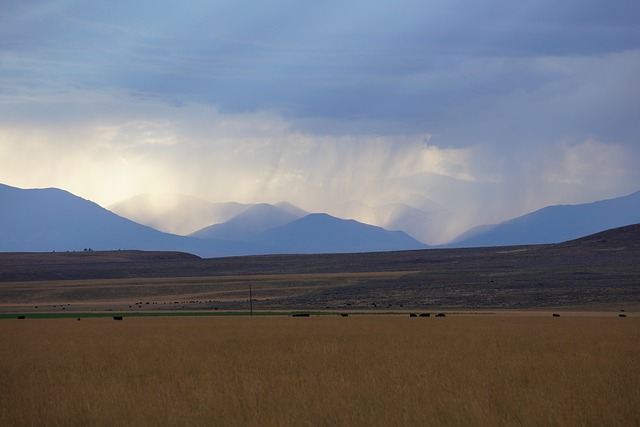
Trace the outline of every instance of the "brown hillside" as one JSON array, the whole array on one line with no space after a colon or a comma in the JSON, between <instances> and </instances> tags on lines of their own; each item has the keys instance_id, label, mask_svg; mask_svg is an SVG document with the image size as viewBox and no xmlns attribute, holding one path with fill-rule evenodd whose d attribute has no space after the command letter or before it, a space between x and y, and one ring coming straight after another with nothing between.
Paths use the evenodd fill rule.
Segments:
<instances>
[{"instance_id":1,"label":"brown hillside","mask_svg":"<svg viewBox=\"0 0 640 427\"><path fill-rule=\"evenodd\" d=\"M13 308L41 305L48 301L54 306L65 303L82 310L78 304L98 304L105 308L137 310L144 300L144 309L175 310L246 309L248 283L254 284L255 309L366 309L519 308L570 306L595 307L634 307L640 303L640 225L632 225L561 244L349 254L280 255L203 259L187 254L177 253L127 251L50 254L0 254L0 301Z\"/></svg>"}]
</instances>

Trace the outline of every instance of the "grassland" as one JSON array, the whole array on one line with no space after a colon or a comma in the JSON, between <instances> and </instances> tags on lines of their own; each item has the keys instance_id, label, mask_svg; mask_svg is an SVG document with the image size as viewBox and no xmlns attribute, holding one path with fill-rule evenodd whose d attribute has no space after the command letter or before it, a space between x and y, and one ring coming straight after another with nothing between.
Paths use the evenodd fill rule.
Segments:
<instances>
[{"instance_id":1,"label":"grassland","mask_svg":"<svg viewBox=\"0 0 640 427\"><path fill-rule=\"evenodd\" d=\"M640 425L640 317L464 317L428 318L353 316L347 318L323 316L306 318L269 317L239 318L127 318L120 322L109 319L38 319L0 320L0 426L50 425L55 426L239 425L248 426L319 425L380 426L435 425L457 426L568 425L629 426Z\"/></svg>"}]
</instances>

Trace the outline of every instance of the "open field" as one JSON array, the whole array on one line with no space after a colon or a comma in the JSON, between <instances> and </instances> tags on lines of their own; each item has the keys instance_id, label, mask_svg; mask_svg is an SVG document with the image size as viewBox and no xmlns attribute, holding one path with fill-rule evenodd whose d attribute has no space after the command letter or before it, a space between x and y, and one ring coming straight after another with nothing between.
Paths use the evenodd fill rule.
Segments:
<instances>
[{"instance_id":1,"label":"open field","mask_svg":"<svg viewBox=\"0 0 640 427\"><path fill-rule=\"evenodd\" d=\"M0 312L86 311L93 310L127 311L152 310L176 311L191 310L247 310L249 305L249 286L251 282L254 306L259 309L278 309L296 304L286 304L288 300L298 301L316 294L327 294L362 281L383 280L393 282L415 272L395 272L341 273L250 275L170 278L108 279L64 281L8 282L0 284ZM316 303L312 307L307 303L304 308L330 308L327 306L320 307ZM349 302L337 303L332 305L347 307Z\"/></svg>"},{"instance_id":2,"label":"open field","mask_svg":"<svg viewBox=\"0 0 640 427\"><path fill-rule=\"evenodd\" d=\"M633 277L626 283L601 270L587 278L582 275L576 281L556 276L540 276L531 283L524 281L514 283L510 277L486 281L467 272L434 279L435 271L376 271L353 273L311 273L225 276L38 281L30 282L0 282L0 313L19 313L111 311L131 312L150 311L249 311L250 285L254 310L327 310L353 311L460 310L568 308L583 310L600 310L637 312L640 307L640 287Z\"/></svg>"},{"instance_id":3,"label":"open field","mask_svg":"<svg viewBox=\"0 0 640 427\"><path fill-rule=\"evenodd\" d=\"M448 425L592 425L625 426L640 425L640 318L564 317L476 317L416 318L388 316L309 317L127 318L120 322L104 319L1 320L0 330L0 425L102 425L106 426L129 425Z\"/></svg>"}]
</instances>

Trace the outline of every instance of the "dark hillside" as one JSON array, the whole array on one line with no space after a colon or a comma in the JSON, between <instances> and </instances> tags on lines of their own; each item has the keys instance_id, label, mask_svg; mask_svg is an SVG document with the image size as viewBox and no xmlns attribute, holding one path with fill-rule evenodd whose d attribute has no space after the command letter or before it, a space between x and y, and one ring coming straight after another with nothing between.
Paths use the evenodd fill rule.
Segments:
<instances>
[{"instance_id":1,"label":"dark hillside","mask_svg":"<svg viewBox=\"0 0 640 427\"><path fill-rule=\"evenodd\" d=\"M565 248L579 248L581 247L595 250L602 249L618 249L622 248L632 250L638 250L640 247L640 223L612 229L587 236L559 244L558 246Z\"/></svg>"},{"instance_id":2,"label":"dark hillside","mask_svg":"<svg viewBox=\"0 0 640 427\"><path fill-rule=\"evenodd\" d=\"M17 285L4 282L84 279L119 279L113 282L119 293L138 301L153 294L158 304L180 299L180 295L200 295L211 303L185 307L181 309L246 309L246 286L251 281L258 299L256 309L342 309L527 308L561 306L631 307L640 303L640 225L636 224L560 244L457 249L438 249L392 252L307 255L272 255L203 259L184 253L124 251L33 254L17 253L0 253L0 301L19 305L25 296L34 299L34 284ZM104 285L92 288L91 284L79 282L85 289L82 294L83 301L104 298ZM214 302L230 292L236 292L237 298ZM58 300L79 303L72 293Z\"/></svg>"},{"instance_id":3,"label":"dark hillside","mask_svg":"<svg viewBox=\"0 0 640 427\"><path fill-rule=\"evenodd\" d=\"M202 258L185 252L123 250L113 251L46 252L8 252L0 253L0 282L15 281L62 280L95 279L105 279L135 277L156 277L168 272L183 263L189 264Z\"/></svg>"},{"instance_id":4,"label":"dark hillside","mask_svg":"<svg viewBox=\"0 0 640 427\"><path fill-rule=\"evenodd\" d=\"M576 264L595 266L613 261L618 265L632 265L640 258L640 224L610 230L560 244L495 247L417 250L409 251L331 254L289 255L264 255L203 259L194 255L178 252L120 251L100 251L45 253L0 253L0 281L121 278L126 277L174 277L265 274L317 273L425 270L456 268L463 270L479 268L500 268L507 265L514 269L536 267L540 268Z\"/></svg>"}]
</instances>

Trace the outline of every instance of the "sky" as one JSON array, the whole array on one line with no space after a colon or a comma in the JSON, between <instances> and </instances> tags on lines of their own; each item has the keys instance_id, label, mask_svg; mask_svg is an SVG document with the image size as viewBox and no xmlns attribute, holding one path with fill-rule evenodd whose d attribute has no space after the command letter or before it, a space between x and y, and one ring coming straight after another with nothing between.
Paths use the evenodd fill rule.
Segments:
<instances>
[{"instance_id":1,"label":"sky","mask_svg":"<svg viewBox=\"0 0 640 427\"><path fill-rule=\"evenodd\" d=\"M273 203L285 200L307 209L387 225L374 211L402 204L424 212L439 212L438 233L427 236L434 242L446 240L474 225L502 221L551 204L579 203L626 195L640 188L640 1L581 0L516 2L503 0L393 1L196 1L182 2L148 1L0 0L0 183L25 188L58 187L106 206L141 193L181 193L214 202Z\"/></svg>"}]
</instances>

